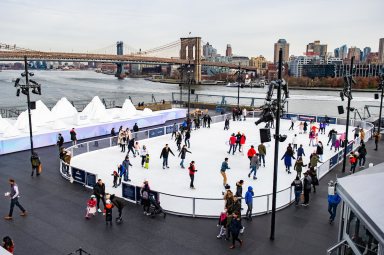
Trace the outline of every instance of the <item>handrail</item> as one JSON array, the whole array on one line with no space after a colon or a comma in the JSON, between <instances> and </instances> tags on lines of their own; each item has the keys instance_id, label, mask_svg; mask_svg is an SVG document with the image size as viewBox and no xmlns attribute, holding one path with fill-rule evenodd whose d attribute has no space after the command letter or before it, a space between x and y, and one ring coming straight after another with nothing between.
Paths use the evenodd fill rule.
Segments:
<instances>
[{"instance_id":1,"label":"handrail","mask_svg":"<svg viewBox=\"0 0 384 255\"><path fill-rule=\"evenodd\" d=\"M330 171L344 159L340 159L339 154L343 152L346 149L351 149L351 151L356 150L360 143L360 139L359 137L349 142L349 144L336 153L329 159L323 162L317 169L317 176L319 180L321 179ZM178 198L192 200L192 213L188 213L171 211L166 211L172 214L196 217L202 217L209 218L218 216L207 215L203 215L196 213L196 200L215 201L220 201L224 198L213 198L193 197L171 194L159 191L154 191L161 195ZM101 139L86 142L67 148L71 150L73 156L74 149L78 146L82 146L86 148L86 152L90 152L90 143L98 143L101 141L109 141L106 147L113 147L117 136ZM367 130L365 138L367 142L373 135L372 131L374 127L371 123L359 120L350 120L350 124L356 126L358 125L363 127ZM148 139L151 131L163 130L161 135L168 135L167 131L174 125L165 126L132 133L132 137L137 137L141 132L145 135L144 139ZM266 209L261 212L252 213L253 216L264 214L270 212L270 197L273 193L266 193L268 194L257 195L252 197L253 199L266 198ZM290 186L277 191L277 195L290 190L289 195L289 202L285 203L278 207L279 210L288 206L295 200L292 197L292 186ZM65 178L73 181L72 173L69 170L69 176L62 171L62 166L66 165L70 170L71 166L60 160L60 174ZM226 117L231 117L231 114L224 114L226 115L212 116L212 123L216 123L224 121ZM343 124L347 120L333 117L331 118L335 119L336 124ZM318 116L303 114L290 114L293 115L313 116L317 119L325 116ZM337 156L337 162L331 165L330 164L332 159ZM249 116L255 117L256 112L248 112ZM100 149L105 147L100 147L95 147ZM85 172L83 169L78 169Z\"/></svg>"}]
</instances>

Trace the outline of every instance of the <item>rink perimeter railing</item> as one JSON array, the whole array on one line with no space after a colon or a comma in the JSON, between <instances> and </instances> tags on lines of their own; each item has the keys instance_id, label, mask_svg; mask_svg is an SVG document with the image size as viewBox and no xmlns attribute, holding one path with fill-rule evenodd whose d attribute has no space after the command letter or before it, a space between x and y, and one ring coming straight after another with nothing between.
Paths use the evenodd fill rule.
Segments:
<instances>
[{"instance_id":1,"label":"rink perimeter railing","mask_svg":"<svg viewBox=\"0 0 384 255\"><path fill-rule=\"evenodd\" d=\"M160 201L165 211L172 214L193 217L216 218L220 211L216 208L224 208L224 202L222 198L205 198L181 196L157 191L153 191ZM86 187L91 188L95 185L98 178L97 174L92 173L86 170L73 167L67 164L63 161L60 161L60 173L66 179L72 182L80 183ZM332 157L317 167L317 175L319 180L321 179L341 162L343 161L344 148L349 153L357 149L360 144L360 137L350 141L347 146L334 153ZM71 151L72 157L80 154L115 146L117 145L117 137L110 137L86 142L67 148L67 150ZM272 209L272 193L253 196L253 216L268 214ZM166 126L133 133L133 137L138 140L146 139L159 136L171 134L173 129L173 125ZM277 210L283 209L294 202L294 189L290 186L278 191L276 198ZM136 203L140 203L140 187L124 182L122 184L122 197L131 202ZM355 120L350 120L350 126L363 128L366 132L364 142L368 141L372 136L374 127L371 123ZM281 118L286 119L295 118L297 121L312 120L319 122L323 121L324 116L318 116L302 114L284 114ZM227 117L231 118L232 114L226 114L212 117L212 123L223 122ZM347 120L337 118L329 117L330 124L345 125ZM247 117L255 118L260 113L254 112L248 112ZM178 123L178 128L182 124Z\"/></svg>"}]
</instances>

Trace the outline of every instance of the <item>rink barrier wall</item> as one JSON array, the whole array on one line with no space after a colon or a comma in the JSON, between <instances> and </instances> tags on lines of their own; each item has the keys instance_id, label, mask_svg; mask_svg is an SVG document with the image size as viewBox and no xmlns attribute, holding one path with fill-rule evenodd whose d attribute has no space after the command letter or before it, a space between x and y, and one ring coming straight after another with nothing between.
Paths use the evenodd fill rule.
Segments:
<instances>
[{"instance_id":1,"label":"rink barrier wall","mask_svg":"<svg viewBox=\"0 0 384 255\"><path fill-rule=\"evenodd\" d=\"M207 209L203 205L200 209L198 204L211 203L218 203L224 206L224 202L222 198L208 198L190 197L171 194L158 191L153 191L159 201L166 197L171 198L172 202L162 203L162 206L167 213L182 216L208 218L217 218L220 212ZM92 189L97 179L97 175L71 166L60 160L60 172L63 177L71 182L75 182L81 184L86 187ZM80 154L115 146L117 145L117 136L86 142L66 148L71 151L72 157ZM256 216L270 213L272 209L272 193L252 197L254 206L252 216ZM317 167L317 175L319 180L343 161L344 148L337 152L330 158ZM165 135L172 133L173 124L163 127L132 133L134 138L140 140ZM122 195L124 199L130 202L140 204L140 186L133 185L127 182L123 182L122 187ZM291 205L294 201L294 192L291 186L279 190L276 197L278 206L277 210L283 209ZM374 126L370 123L358 120L350 120L350 126L363 128L366 132L364 142L367 142L373 135ZM307 120L312 119L319 123L324 120L325 116L317 116L302 114L284 114L281 119ZM346 148L348 153L357 149L360 144L360 137L350 141ZM212 123L222 122L227 118L232 118L232 114L225 114L212 117ZM341 125L346 125L346 120L333 117L329 117L330 123ZM187 201L189 212L185 213L178 212L177 209L180 203L184 203ZM260 114L257 112L248 112L247 117L255 118ZM125 191L126 187L130 187L131 191ZM179 129L181 124L177 124ZM257 205L261 205L262 209ZM192 127L194 129L194 122Z\"/></svg>"}]
</instances>

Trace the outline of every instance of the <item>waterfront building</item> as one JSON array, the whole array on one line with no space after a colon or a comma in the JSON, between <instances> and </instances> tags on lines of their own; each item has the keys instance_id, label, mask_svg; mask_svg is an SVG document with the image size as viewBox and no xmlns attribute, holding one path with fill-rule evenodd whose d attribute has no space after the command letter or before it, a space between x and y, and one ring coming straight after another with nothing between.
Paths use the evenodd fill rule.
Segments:
<instances>
[{"instance_id":1,"label":"waterfront building","mask_svg":"<svg viewBox=\"0 0 384 255\"><path fill-rule=\"evenodd\" d=\"M379 53L377 52L370 52L367 57L366 63L367 62L369 64L379 64Z\"/></svg>"},{"instance_id":2,"label":"waterfront building","mask_svg":"<svg viewBox=\"0 0 384 255\"><path fill-rule=\"evenodd\" d=\"M354 71L352 75L356 77L375 77L379 76L380 72L384 66L384 64L362 64L356 63L358 64L354 64ZM350 68L350 64L346 63L343 64L335 66L335 77L343 77L348 74L349 74Z\"/></svg>"},{"instance_id":3,"label":"waterfront building","mask_svg":"<svg viewBox=\"0 0 384 255\"><path fill-rule=\"evenodd\" d=\"M325 44L320 44L320 40L317 40L312 43L307 44L306 49L306 54L307 56L316 55L325 58L327 53L327 45Z\"/></svg>"},{"instance_id":4,"label":"waterfront building","mask_svg":"<svg viewBox=\"0 0 384 255\"><path fill-rule=\"evenodd\" d=\"M364 62L366 62L369 54L371 53L371 49L370 47L366 47L363 49L362 60Z\"/></svg>"},{"instance_id":5,"label":"waterfront building","mask_svg":"<svg viewBox=\"0 0 384 255\"><path fill-rule=\"evenodd\" d=\"M289 69L289 73L291 76L298 77L302 77L303 75L303 66L311 64L314 65L324 64L324 60L322 57L315 55L311 56L291 56L288 65Z\"/></svg>"},{"instance_id":6,"label":"waterfront building","mask_svg":"<svg viewBox=\"0 0 384 255\"><path fill-rule=\"evenodd\" d=\"M343 44L345 45L342 45L339 49L339 55L340 53L339 58L341 58L343 60L347 58L348 50L347 45Z\"/></svg>"},{"instance_id":7,"label":"waterfront building","mask_svg":"<svg viewBox=\"0 0 384 255\"><path fill-rule=\"evenodd\" d=\"M230 62L234 64L240 64L242 66L249 66L249 61L250 61L248 57L244 56L232 56L232 57Z\"/></svg>"},{"instance_id":8,"label":"waterfront building","mask_svg":"<svg viewBox=\"0 0 384 255\"><path fill-rule=\"evenodd\" d=\"M355 57L355 63L359 63L360 62L361 50L358 48L354 46L348 49L347 61L350 61L353 56Z\"/></svg>"},{"instance_id":9,"label":"waterfront building","mask_svg":"<svg viewBox=\"0 0 384 255\"><path fill-rule=\"evenodd\" d=\"M232 57L233 56L231 44L227 44L226 51L226 57Z\"/></svg>"},{"instance_id":10,"label":"waterfront building","mask_svg":"<svg viewBox=\"0 0 384 255\"><path fill-rule=\"evenodd\" d=\"M217 54L217 49L213 48L213 46L208 43L210 42L208 42L204 45L203 46L203 55L205 58L212 57L216 56Z\"/></svg>"},{"instance_id":11,"label":"waterfront building","mask_svg":"<svg viewBox=\"0 0 384 255\"><path fill-rule=\"evenodd\" d=\"M252 66L256 67L257 69L258 74L260 74L264 73L267 69L268 62L264 56L261 55L257 57L251 57L250 62L249 60L249 65Z\"/></svg>"},{"instance_id":12,"label":"waterfront building","mask_svg":"<svg viewBox=\"0 0 384 255\"><path fill-rule=\"evenodd\" d=\"M340 50L341 49L337 48L335 49L334 50L334 57L336 58L340 58Z\"/></svg>"},{"instance_id":13,"label":"waterfront building","mask_svg":"<svg viewBox=\"0 0 384 255\"><path fill-rule=\"evenodd\" d=\"M380 38L379 43L379 48L378 53L379 53L378 55L379 59L379 63L384 63L384 38Z\"/></svg>"},{"instance_id":14,"label":"waterfront building","mask_svg":"<svg viewBox=\"0 0 384 255\"><path fill-rule=\"evenodd\" d=\"M282 49L283 57L283 62L285 63L289 61L289 43L284 39L279 39L274 45L274 63L278 63L279 59L279 50Z\"/></svg>"},{"instance_id":15,"label":"waterfront building","mask_svg":"<svg viewBox=\"0 0 384 255\"><path fill-rule=\"evenodd\" d=\"M203 65L202 68L202 74L208 75L210 76L215 75L221 73L229 73L230 70L228 68L224 67L211 66L207 66ZM232 58L230 57L217 55L215 56L208 57L207 56L206 61L214 62L227 63L231 63Z\"/></svg>"}]
</instances>

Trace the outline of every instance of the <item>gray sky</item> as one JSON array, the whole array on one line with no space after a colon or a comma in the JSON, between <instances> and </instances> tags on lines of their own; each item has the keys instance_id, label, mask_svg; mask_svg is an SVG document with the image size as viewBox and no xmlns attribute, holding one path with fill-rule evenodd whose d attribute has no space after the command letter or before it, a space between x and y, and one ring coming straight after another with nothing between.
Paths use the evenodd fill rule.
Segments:
<instances>
[{"instance_id":1,"label":"gray sky","mask_svg":"<svg viewBox=\"0 0 384 255\"><path fill-rule=\"evenodd\" d=\"M277 0L273 1L257 0L188 0L138 0L134 1L98 0L67 0L63 1L33 0L0 0L0 42L12 44L32 49L49 51L86 52L112 45L119 40L137 49L149 49L175 41L191 32L193 36L201 36L203 41L212 44L221 54L225 54L226 43L231 43L235 55L256 56L262 54L271 61L273 57L273 44L280 38L285 38L290 44L290 54L301 55L305 50L306 44L315 40L328 44L328 51L345 44L362 48L369 46L377 52L379 39L384 36L384 0L359 1L355 0Z\"/></svg>"}]
</instances>

